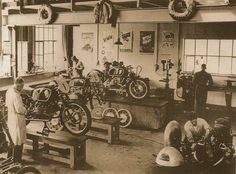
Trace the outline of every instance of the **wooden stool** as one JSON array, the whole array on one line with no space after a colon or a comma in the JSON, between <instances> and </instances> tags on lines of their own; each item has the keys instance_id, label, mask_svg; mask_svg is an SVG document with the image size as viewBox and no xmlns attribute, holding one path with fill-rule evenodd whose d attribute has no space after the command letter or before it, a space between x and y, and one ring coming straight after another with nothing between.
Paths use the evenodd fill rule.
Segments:
<instances>
[{"instance_id":1,"label":"wooden stool","mask_svg":"<svg viewBox=\"0 0 236 174\"><path fill-rule=\"evenodd\" d=\"M109 144L113 144L114 142L119 140L119 132L120 118L104 117L104 118L100 120L96 119L93 119L91 130L86 134L90 137L94 137L97 138L106 139L107 140ZM99 129L100 130L106 130L106 134L105 135L101 134L101 132L98 133ZM98 131L96 131L97 129Z\"/></svg>"},{"instance_id":2,"label":"wooden stool","mask_svg":"<svg viewBox=\"0 0 236 174\"><path fill-rule=\"evenodd\" d=\"M86 142L87 138L88 137L84 136L77 137L67 132L59 131L61 132L52 133L48 135L50 136L43 136L33 131L27 130L27 139L28 139L32 140L32 144L34 153L36 154L41 153L42 157L53 160L69 164L72 169L77 169L79 165L83 165L85 163L86 159ZM51 154L50 155L50 150L56 149L57 148L64 149L68 149L69 153L69 157L64 154L62 156ZM43 142L47 147L47 151L46 153L39 150L39 142Z\"/></svg>"}]
</instances>

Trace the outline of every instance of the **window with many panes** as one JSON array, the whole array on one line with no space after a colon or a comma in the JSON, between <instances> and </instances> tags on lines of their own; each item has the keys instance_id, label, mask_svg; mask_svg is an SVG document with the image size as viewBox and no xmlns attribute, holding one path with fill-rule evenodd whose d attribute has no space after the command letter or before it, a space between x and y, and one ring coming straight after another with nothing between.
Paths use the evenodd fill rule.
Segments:
<instances>
[{"instance_id":1,"label":"window with many panes","mask_svg":"<svg viewBox=\"0 0 236 174\"><path fill-rule=\"evenodd\" d=\"M2 26L2 42L1 40L2 48L0 58L0 78L8 77L12 75L11 72L11 49L10 34L9 30L7 26Z\"/></svg>"},{"instance_id":2,"label":"window with many panes","mask_svg":"<svg viewBox=\"0 0 236 174\"><path fill-rule=\"evenodd\" d=\"M236 40L232 39L184 39L183 60L183 70L186 71L193 71L195 72L200 70L203 63L207 64L207 71L214 74L227 75L236 75Z\"/></svg>"},{"instance_id":3,"label":"window with many panes","mask_svg":"<svg viewBox=\"0 0 236 174\"><path fill-rule=\"evenodd\" d=\"M43 70L49 71L53 71L54 61L55 53L55 49L54 51L56 41L55 38L54 34L55 30L55 26L51 25L37 25L39 26L35 26L35 49L34 56L35 60L34 61L34 65L38 71Z\"/></svg>"}]
</instances>

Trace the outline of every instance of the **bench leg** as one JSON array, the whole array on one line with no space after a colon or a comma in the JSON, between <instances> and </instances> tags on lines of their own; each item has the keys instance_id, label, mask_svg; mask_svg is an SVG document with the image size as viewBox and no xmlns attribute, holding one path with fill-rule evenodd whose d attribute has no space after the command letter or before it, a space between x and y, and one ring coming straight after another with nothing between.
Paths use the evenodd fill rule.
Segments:
<instances>
[{"instance_id":1,"label":"bench leg","mask_svg":"<svg viewBox=\"0 0 236 174\"><path fill-rule=\"evenodd\" d=\"M108 127L108 143L111 144L113 143L113 127L114 126L110 125Z\"/></svg>"},{"instance_id":2,"label":"bench leg","mask_svg":"<svg viewBox=\"0 0 236 174\"><path fill-rule=\"evenodd\" d=\"M116 125L115 128L115 134L114 132L115 136L115 140L118 141L119 141L119 132L120 128L119 125Z\"/></svg>"},{"instance_id":3,"label":"bench leg","mask_svg":"<svg viewBox=\"0 0 236 174\"><path fill-rule=\"evenodd\" d=\"M44 143L44 151L47 153L49 153L50 146L48 145L50 144Z\"/></svg>"},{"instance_id":4,"label":"bench leg","mask_svg":"<svg viewBox=\"0 0 236 174\"><path fill-rule=\"evenodd\" d=\"M79 157L77 162L79 162L76 164L83 165L86 161L86 141L83 142L83 144L82 142L78 148L77 155Z\"/></svg>"},{"instance_id":5,"label":"bench leg","mask_svg":"<svg viewBox=\"0 0 236 174\"><path fill-rule=\"evenodd\" d=\"M70 167L75 170L76 169L78 169L78 167L84 164L86 160L86 141L85 141L78 146L72 146L70 149Z\"/></svg>"},{"instance_id":6,"label":"bench leg","mask_svg":"<svg viewBox=\"0 0 236 174\"><path fill-rule=\"evenodd\" d=\"M77 149L73 146L71 147L70 148L70 167L73 169L75 169L75 155L76 157L75 153L75 149Z\"/></svg>"},{"instance_id":7,"label":"bench leg","mask_svg":"<svg viewBox=\"0 0 236 174\"><path fill-rule=\"evenodd\" d=\"M39 144L38 139L34 138L33 140L32 138L32 142L33 152L32 153L33 157L37 157L37 155L39 151Z\"/></svg>"}]
</instances>

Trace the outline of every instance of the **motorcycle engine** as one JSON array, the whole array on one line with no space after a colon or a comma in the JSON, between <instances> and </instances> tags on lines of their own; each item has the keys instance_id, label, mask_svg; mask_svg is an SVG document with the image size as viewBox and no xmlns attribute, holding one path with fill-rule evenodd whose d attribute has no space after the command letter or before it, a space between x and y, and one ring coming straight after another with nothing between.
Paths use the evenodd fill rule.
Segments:
<instances>
[{"instance_id":1,"label":"motorcycle engine","mask_svg":"<svg viewBox=\"0 0 236 174\"><path fill-rule=\"evenodd\" d=\"M120 78L116 77L112 79L110 84L115 86L119 84L120 84Z\"/></svg>"},{"instance_id":2,"label":"motorcycle engine","mask_svg":"<svg viewBox=\"0 0 236 174\"><path fill-rule=\"evenodd\" d=\"M49 103L45 102L37 102L31 110L31 114L36 116L38 118L50 118L53 114L59 110L60 110L60 109L56 102Z\"/></svg>"}]
</instances>

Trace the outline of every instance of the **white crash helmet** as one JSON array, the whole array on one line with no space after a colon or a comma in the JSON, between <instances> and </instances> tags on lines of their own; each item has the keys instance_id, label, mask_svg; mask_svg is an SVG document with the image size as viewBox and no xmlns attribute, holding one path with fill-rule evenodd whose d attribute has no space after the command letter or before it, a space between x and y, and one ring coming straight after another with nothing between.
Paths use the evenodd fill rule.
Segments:
<instances>
[{"instance_id":1,"label":"white crash helmet","mask_svg":"<svg viewBox=\"0 0 236 174\"><path fill-rule=\"evenodd\" d=\"M156 162L158 166L165 167L178 167L183 165L184 163L184 159L182 155L178 150L173 147L164 147L158 154L155 161Z\"/></svg>"}]
</instances>

